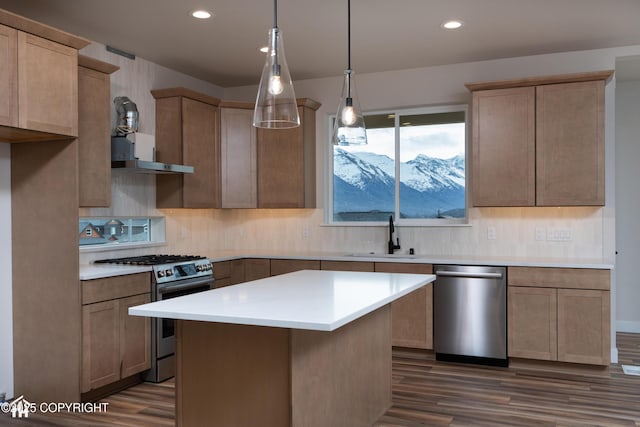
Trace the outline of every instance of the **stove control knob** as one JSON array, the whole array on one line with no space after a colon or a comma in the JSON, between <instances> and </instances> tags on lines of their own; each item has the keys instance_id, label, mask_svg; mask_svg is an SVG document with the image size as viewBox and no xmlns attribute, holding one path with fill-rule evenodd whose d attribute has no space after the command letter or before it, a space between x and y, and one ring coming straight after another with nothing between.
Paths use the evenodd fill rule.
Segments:
<instances>
[{"instance_id":1,"label":"stove control knob","mask_svg":"<svg viewBox=\"0 0 640 427\"><path fill-rule=\"evenodd\" d=\"M173 275L173 271L171 269L167 269L166 272L166 276L168 277Z\"/></svg>"},{"instance_id":2,"label":"stove control knob","mask_svg":"<svg viewBox=\"0 0 640 427\"><path fill-rule=\"evenodd\" d=\"M196 272L202 272L203 270L203 266L201 265L197 265L196 268Z\"/></svg>"},{"instance_id":3,"label":"stove control knob","mask_svg":"<svg viewBox=\"0 0 640 427\"><path fill-rule=\"evenodd\" d=\"M165 276L165 272L163 270L159 270L158 272L157 270L157 275L160 279L161 278Z\"/></svg>"}]
</instances>

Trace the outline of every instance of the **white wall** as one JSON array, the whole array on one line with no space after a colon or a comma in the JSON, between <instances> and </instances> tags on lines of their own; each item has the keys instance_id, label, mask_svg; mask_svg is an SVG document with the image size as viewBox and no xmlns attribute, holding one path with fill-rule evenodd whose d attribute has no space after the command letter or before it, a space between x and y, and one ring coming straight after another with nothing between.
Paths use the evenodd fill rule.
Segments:
<instances>
[{"instance_id":1,"label":"white wall","mask_svg":"<svg viewBox=\"0 0 640 427\"><path fill-rule=\"evenodd\" d=\"M13 328L12 323L12 262L11 223L11 180L10 145L6 143L0 143L0 327L3 332L0 335L0 392L7 392L7 398L13 397L13 336L11 332Z\"/></svg>"},{"instance_id":2,"label":"white wall","mask_svg":"<svg viewBox=\"0 0 640 427\"><path fill-rule=\"evenodd\" d=\"M640 75L638 81L617 82L616 93L616 213L617 252L616 273L618 287L617 300L617 331L640 333L640 282L638 276L637 264L640 259L640 223L638 214L640 210L640 195L637 184L640 180L640 170L639 166L640 158Z\"/></svg>"}]
</instances>

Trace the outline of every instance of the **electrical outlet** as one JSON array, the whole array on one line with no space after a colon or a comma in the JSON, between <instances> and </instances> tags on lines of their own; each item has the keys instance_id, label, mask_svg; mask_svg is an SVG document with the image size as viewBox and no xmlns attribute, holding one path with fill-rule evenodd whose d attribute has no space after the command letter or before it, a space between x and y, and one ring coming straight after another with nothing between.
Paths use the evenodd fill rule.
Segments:
<instances>
[{"instance_id":1,"label":"electrical outlet","mask_svg":"<svg viewBox=\"0 0 640 427\"><path fill-rule=\"evenodd\" d=\"M572 230L570 229L552 228L547 230L547 241L572 241Z\"/></svg>"},{"instance_id":2,"label":"electrical outlet","mask_svg":"<svg viewBox=\"0 0 640 427\"><path fill-rule=\"evenodd\" d=\"M310 235L310 230L308 225L304 225L302 231L302 235L303 239L308 239Z\"/></svg>"},{"instance_id":3,"label":"electrical outlet","mask_svg":"<svg viewBox=\"0 0 640 427\"><path fill-rule=\"evenodd\" d=\"M495 227L491 226L487 227L487 239L490 240L496 240L496 231Z\"/></svg>"},{"instance_id":4,"label":"electrical outlet","mask_svg":"<svg viewBox=\"0 0 640 427\"><path fill-rule=\"evenodd\" d=\"M544 227L536 227L535 230L535 240L538 241L544 241L545 239L545 231Z\"/></svg>"}]
</instances>

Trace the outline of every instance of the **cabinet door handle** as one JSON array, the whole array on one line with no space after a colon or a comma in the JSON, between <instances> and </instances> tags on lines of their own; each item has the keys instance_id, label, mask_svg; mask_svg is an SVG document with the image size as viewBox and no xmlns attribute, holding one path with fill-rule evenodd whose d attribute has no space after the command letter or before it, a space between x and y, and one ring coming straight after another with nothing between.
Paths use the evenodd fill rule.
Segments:
<instances>
[{"instance_id":1,"label":"cabinet door handle","mask_svg":"<svg viewBox=\"0 0 640 427\"><path fill-rule=\"evenodd\" d=\"M435 272L437 276L455 277L476 278L494 278L498 279L502 278L502 273L473 273L467 272L445 271L439 270Z\"/></svg>"}]
</instances>

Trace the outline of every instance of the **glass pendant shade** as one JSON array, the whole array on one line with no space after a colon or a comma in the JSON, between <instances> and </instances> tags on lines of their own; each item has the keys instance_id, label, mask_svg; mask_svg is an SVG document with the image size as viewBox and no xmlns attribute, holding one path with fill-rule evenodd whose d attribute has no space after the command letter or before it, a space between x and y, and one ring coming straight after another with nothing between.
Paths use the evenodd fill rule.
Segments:
<instances>
[{"instance_id":1,"label":"glass pendant shade","mask_svg":"<svg viewBox=\"0 0 640 427\"><path fill-rule=\"evenodd\" d=\"M353 71L347 68L345 75L342 91L334 124L333 136L332 140L334 145L362 145L367 144L367 139L364 118L356 92Z\"/></svg>"},{"instance_id":2,"label":"glass pendant shade","mask_svg":"<svg viewBox=\"0 0 640 427\"><path fill-rule=\"evenodd\" d=\"M300 120L293 85L285 58L282 35L278 27L273 27L269 33L269 49L267 53L259 87L253 117L253 126L260 128L266 128L279 129L296 127L300 125Z\"/></svg>"}]
</instances>

